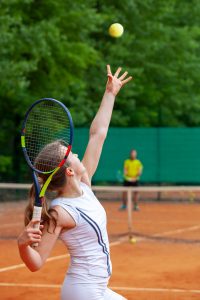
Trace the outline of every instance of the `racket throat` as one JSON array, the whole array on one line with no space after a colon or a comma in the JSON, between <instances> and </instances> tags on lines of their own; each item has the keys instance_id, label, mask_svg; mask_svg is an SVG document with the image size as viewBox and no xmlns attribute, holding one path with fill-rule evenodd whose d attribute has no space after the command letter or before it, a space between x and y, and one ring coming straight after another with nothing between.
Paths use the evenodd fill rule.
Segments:
<instances>
[{"instance_id":1,"label":"racket throat","mask_svg":"<svg viewBox=\"0 0 200 300\"><path fill-rule=\"evenodd\" d=\"M56 172L61 168L59 167L58 166L48 178L42 187L40 193L39 192L39 197L40 199L44 197L46 191L52 179L52 178Z\"/></svg>"}]
</instances>

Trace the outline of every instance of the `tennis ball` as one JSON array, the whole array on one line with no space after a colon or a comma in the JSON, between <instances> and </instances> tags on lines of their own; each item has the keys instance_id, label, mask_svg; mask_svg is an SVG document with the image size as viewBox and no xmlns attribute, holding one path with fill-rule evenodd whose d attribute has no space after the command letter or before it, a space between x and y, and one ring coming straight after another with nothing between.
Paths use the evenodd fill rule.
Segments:
<instances>
[{"instance_id":1,"label":"tennis ball","mask_svg":"<svg viewBox=\"0 0 200 300\"><path fill-rule=\"evenodd\" d=\"M138 241L134 238L131 238L130 241L131 244L134 244Z\"/></svg>"},{"instance_id":2,"label":"tennis ball","mask_svg":"<svg viewBox=\"0 0 200 300\"><path fill-rule=\"evenodd\" d=\"M121 37L124 31L123 27L122 25L118 23L115 23L110 26L108 31L109 31L110 36L114 37L115 38Z\"/></svg>"}]
</instances>

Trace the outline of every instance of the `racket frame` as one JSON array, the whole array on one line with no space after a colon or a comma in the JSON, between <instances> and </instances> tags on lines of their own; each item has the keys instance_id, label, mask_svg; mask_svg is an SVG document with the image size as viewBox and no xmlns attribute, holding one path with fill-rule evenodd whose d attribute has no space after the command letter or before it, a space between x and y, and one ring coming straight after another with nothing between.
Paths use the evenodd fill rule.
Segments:
<instances>
[{"instance_id":1,"label":"racket frame","mask_svg":"<svg viewBox=\"0 0 200 300\"><path fill-rule=\"evenodd\" d=\"M64 164L70 152L72 147L73 137L73 123L71 115L69 111L63 103L55 99L51 98L43 98L41 99L36 101L30 106L25 115L25 117L22 125L21 134L21 144L26 161L32 171L32 175L35 189L35 199L33 212L32 219L37 220L38 220L38 223L34 225L35 226L33 227L38 229L40 227L40 223L42 210L42 206L43 198L48 187L54 175ZM62 107L66 113L67 116L69 121L70 135L69 145L67 146L67 150L62 160L56 168L50 171L46 172L41 171L36 169L32 163L31 162L28 155L26 147L26 141L25 137L26 131L26 125L28 118L29 114L36 105L44 101L51 101L56 103ZM37 173L40 174L49 174L49 176L46 181L41 188L39 182L37 178ZM35 243L31 246L36 247L39 245Z\"/></svg>"}]
</instances>

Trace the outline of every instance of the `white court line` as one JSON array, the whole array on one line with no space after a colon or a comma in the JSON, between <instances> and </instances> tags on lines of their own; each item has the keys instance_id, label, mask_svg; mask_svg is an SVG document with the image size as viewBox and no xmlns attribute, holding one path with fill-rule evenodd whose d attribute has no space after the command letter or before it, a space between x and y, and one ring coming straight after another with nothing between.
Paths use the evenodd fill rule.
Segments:
<instances>
[{"instance_id":1,"label":"white court line","mask_svg":"<svg viewBox=\"0 0 200 300\"><path fill-rule=\"evenodd\" d=\"M187 293L200 294L200 290L190 289L178 289L170 288L149 288L129 287L111 287L113 286L109 287L113 290L119 291L136 292L150 292L175 293ZM18 287L37 288L61 288L61 285L57 284L44 284L24 283L10 283L4 282L6 283L0 283L0 286L5 287Z\"/></svg>"},{"instance_id":2,"label":"white court line","mask_svg":"<svg viewBox=\"0 0 200 300\"><path fill-rule=\"evenodd\" d=\"M165 292L180 293L193 293L200 294L200 290L190 289L177 289L171 288L173 289L167 288L146 288L130 287L109 287L112 289L118 291L130 291L147 292L162 292L167 293Z\"/></svg>"},{"instance_id":3,"label":"white court line","mask_svg":"<svg viewBox=\"0 0 200 300\"><path fill-rule=\"evenodd\" d=\"M199 225L195 225L197 226L194 226L182 229L178 229L173 231L168 231L166 232L153 234L152 237L168 235L182 232L195 230L200 228L200 226ZM9 267L0 268L0 273L2 272L9 271L25 267L25 264L16 264L18 265L7 266ZM46 262L57 260L69 257L69 254L63 254L65 255L55 256L48 258ZM118 241L110 243L110 247L119 245L120 244L127 240L127 238L122 238L118 240ZM148 239L145 237L137 238L137 242L142 241Z\"/></svg>"},{"instance_id":4,"label":"white court line","mask_svg":"<svg viewBox=\"0 0 200 300\"><path fill-rule=\"evenodd\" d=\"M156 236L162 235L160 236L171 235L178 233L181 233L189 231L192 231L200 229L200 225L196 225L194 226L188 227L186 228L178 229L171 231L165 231L167 232L153 234L154 238Z\"/></svg>"},{"instance_id":5,"label":"white court line","mask_svg":"<svg viewBox=\"0 0 200 300\"><path fill-rule=\"evenodd\" d=\"M25 264L16 264L18 265L7 266L9 267L0 268L0 272L3 272L12 270L21 268L25 267Z\"/></svg>"},{"instance_id":6,"label":"white court line","mask_svg":"<svg viewBox=\"0 0 200 300\"><path fill-rule=\"evenodd\" d=\"M179 233L187 232L188 231L192 231L200 229L200 225L195 225L197 226L194 226L182 229L178 229L173 231L169 231L158 233L153 234L148 237L136 237L137 242L138 242L150 239L154 237L160 237L162 238L163 236L167 236Z\"/></svg>"},{"instance_id":7,"label":"white court line","mask_svg":"<svg viewBox=\"0 0 200 300\"><path fill-rule=\"evenodd\" d=\"M18 265L13 265L8 267L0 268L0 272L10 271L13 270L25 267L27 266L24 264L16 264ZM54 256L47 259L46 262L57 260L69 257L69 254L63 254L65 255Z\"/></svg>"},{"instance_id":8,"label":"white court line","mask_svg":"<svg viewBox=\"0 0 200 300\"><path fill-rule=\"evenodd\" d=\"M0 285L0 286L5 287L23 287L38 288L60 288L61 286L62 285L54 284L42 284L26 283L8 283L4 282L6 283L1 282Z\"/></svg>"},{"instance_id":9,"label":"white court line","mask_svg":"<svg viewBox=\"0 0 200 300\"><path fill-rule=\"evenodd\" d=\"M27 266L24 264L16 264L18 265L7 266L9 267L0 268L0 273L2 272L9 271L25 267ZM65 255L62 255L50 257L46 260L46 262L53 261L65 258L67 258L71 255L67 254L63 254ZM118 241L111 243L110 242L110 247L118 245L122 243L124 241L120 240L122 241Z\"/></svg>"}]
</instances>

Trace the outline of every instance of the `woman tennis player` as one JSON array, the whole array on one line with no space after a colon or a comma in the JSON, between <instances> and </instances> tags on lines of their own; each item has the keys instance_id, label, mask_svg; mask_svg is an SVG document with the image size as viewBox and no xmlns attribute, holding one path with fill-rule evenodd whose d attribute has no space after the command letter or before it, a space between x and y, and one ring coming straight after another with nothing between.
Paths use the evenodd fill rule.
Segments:
<instances>
[{"instance_id":1,"label":"woman tennis player","mask_svg":"<svg viewBox=\"0 0 200 300\"><path fill-rule=\"evenodd\" d=\"M106 214L103 208L91 190L91 179L95 172L98 164L108 129L116 96L122 87L132 79L132 77L127 77L128 72L124 72L120 77L121 67L112 75L110 67L108 64L107 69L108 79L105 92L99 109L91 125L90 130L89 141L82 161L81 163L76 154L70 153L65 164L61 168L53 177L47 190L56 191L57 196L51 203L50 209L47 208L47 204L44 198L42 217L42 224L39 230L33 227L38 221L31 220L34 200L34 187L30 192L30 200L25 215L25 228L18 238L18 245L21 258L29 269L33 272L39 270L43 266L51 251L58 237L64 242L70 254L70 265L62 287L61 296L61 300L120 300L125 299L120 295L107 288L112 269L110 258L109 245L106 224ZM59 155L66 152L66 148L58 141L46 146L39 154L35 162L38 166L43 163L47 154L51 153L55 166L60 159ZM48 175L39 174L39 179L41 183L46 181ZM33 244L39 244L36 248L32 247Z\"/></svg>"}]
</instances>

